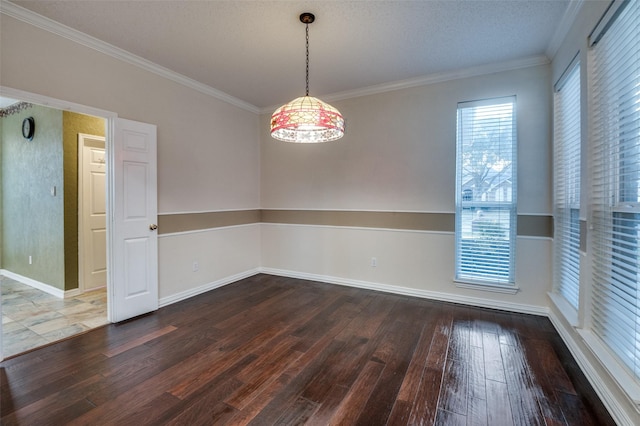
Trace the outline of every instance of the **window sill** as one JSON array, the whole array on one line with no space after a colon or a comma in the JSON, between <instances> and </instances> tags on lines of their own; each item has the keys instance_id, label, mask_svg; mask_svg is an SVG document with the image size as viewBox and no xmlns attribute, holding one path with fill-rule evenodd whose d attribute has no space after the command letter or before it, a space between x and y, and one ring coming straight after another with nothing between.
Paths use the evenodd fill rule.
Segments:
<instances>
[{"instance_id":1,"label":"window sill","mask_svg":"<svg viewBox=\"0 0 640 426\"><path fill-rule=\"evenodd\" d=\"M576 309L562 296L556 293L552 292L548 292L547 294L554 305L564 318L572 327L576 328L579 326L578 313Z\"/></svg>"},{"instance_id":2,"label":"window sill","mask_svg":"<svg viewBox=\"0 0 640 426\"><path fill-rule=\"evenodd\" d=\"M477 281L468 281L454 280L456 287L477 290L491 292L511 294L515 294L520 291L519 287L512 285L508 284L492 283Z\"/></svg>"},{"instance_id":3,"label":"window sill","mask_svg":"<svg viewBox=\"0 0 640 426\"><path fill-rule=\"evenodd\" d=\"M598 360L600 364L609 374L621 389L623 390L634 405L636 410L640 412L640 385L635 379L617 359L609 351L597 336L593 332L583 329L577 329L577 331L585 343L592 353Z\"/></svg>"}]
</instances>

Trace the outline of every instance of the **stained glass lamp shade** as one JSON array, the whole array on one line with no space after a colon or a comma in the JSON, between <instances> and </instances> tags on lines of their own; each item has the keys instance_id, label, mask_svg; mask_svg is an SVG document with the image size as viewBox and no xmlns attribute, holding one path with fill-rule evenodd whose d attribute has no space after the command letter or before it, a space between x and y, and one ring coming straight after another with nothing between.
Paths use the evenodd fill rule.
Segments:
<instances>
[{"instance_id":1,"label":"stained glass lamp shade","mask_svg":"<svg viewBox=\"0 0 640 426\"><path fill-rule=\"evenodd\" d=\"M333 141L341 138L344 134L344 118L336 108L314 97L304 96L295 99L279 108L273 113L271 121L271 136L282 141L300 143L313 143Z\"/></svg>"},{"instance_id":2,"label":"stained glass lamp shade","mask_svg":"<svg viewBox=\"0 0 640 426\"><path fill-rule=\"evenodd\" d=\"M309 96L309 36L308 25L314 21L315 17L310 13L302 13L299 20L306 24L306 95L295 99L279 108L272 114L271 123L271 136L278 140L297 143L316 143L332 141L339 139L344 135L345 121L340 112L332 106L314 97Z\"/></svg>"}]
</instances>

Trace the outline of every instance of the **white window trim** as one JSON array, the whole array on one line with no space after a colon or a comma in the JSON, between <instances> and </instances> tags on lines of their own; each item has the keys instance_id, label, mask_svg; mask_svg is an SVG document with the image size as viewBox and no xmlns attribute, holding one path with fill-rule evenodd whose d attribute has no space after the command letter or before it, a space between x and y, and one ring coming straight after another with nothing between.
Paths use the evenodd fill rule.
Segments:
<instances>
[{"instance_id":1,"label":"white window trim","mask_svg":"<svg viewBox=\"0 0 640 426\"><path fill-rule=\"evenodd\" d=\"M580 293L584 291L581 285L582 265L582 257L578 247L578 253L574 253L566 246L567 242L562 242L561 253L556 253L559 243L555 240L562 225L562 219L569 219L564 216L557 217L558 210L558 192L559 188L557 179L560 173L565 181L572 178L577 178L580 188L584 186L583 178L579 164L578 175L573 174L571 167L567 167L568 158L564 156L568 141L563 137L559 139L556 133L557 127L558 112L555 108L557 104L556 96L560 95L569 79L577 75L579 84L578 89L578 119L577 126L579 133L578 148L580 152L580 165L584 156L582 145L583 139L582 124L582 116L581 69L580 52L578 52L564 71L554 86L554 137L553 146L554 166L559 165L556 163L558 148L557 142L562 141L563 153L559 173L554 173L554 191L553 202L554 216L556 220L560 219L560 224L556 223L556 228L554 232L554 256L559 256L563 253L570 255L574 254L578 256L577 306L573 305L566 297L561 290L564 286L564 282L559 282L559 272L554 261L552 290L549 294L555 304L572 325L578 325L578 310L580 306ZM581 203L581 193L578 189L578 203L564 204L560 210L570 218L572 210L578 210L578 222L580 222L582 214ZM564 190L565 203L567 197L574 198ZM578 223L578 232L580 235L580 224Z\"/></svg>"},{"instance_id":2,"label":"white window trim","mask_svg":"<svg viewBox=\"0 0 640 426\"><path fill-rule=\"evenodd\" d=\"M454 279L455 287L469 289L480 290L490 292L500 293L507 294L515 294L520 291L520 287L514 284L507 284L497 283L490 281L472 280L468 279L462 280L458 279Z\"/></svg>"},{"instance_id":3,"label":"white window trim","mask_svg":"<svg viewBox=\"0 0 640 426\"><path fill-rule=\"evenodd\" d=\"M638 412L640 412L640 380L618 355L598 336L594 330L595 315L594 302L595 285L593 279L594 271L589 271L586 279L590 281L585 289L586 294L585 301L581 300L579 308L583 314L581 328L575 329L598 362L602 368L617 385ZM617 17L630 2L626 0L614 0L589 36L589 47L595 48L598 43ZM593 103L594 73L594 61L590 58L586 64L587 70L587 85L591 93L588 98L589 119L587 123L589 148L588 155L589 167L592 171L594 162L593 148L596 143L594 125L592 118L595 104ZM593 220L595 215L592 197L593 177L590 173L582 183L588 183L589 193L589 199L587 213L587 224L590 231L587 246L588 267L593 268L595 263L594 256L594 225ZM610 213L638 213L638 203L631 203L625 202L610 207ZM591 49L587 54L592 55ZM580 283L584 282L583 276Z\"/></svg>"},{"instance_id":4,"label":"white window trim","mask_svg":"<svg viewBox=\"0 0 640 426\"><path fill-rule=\"evenodd\" d=\"M458 247L459 236L458 234L460 214L464 204L469 202L459 201L460 193L458 171L458 164L460 160L458 154L458 127L456 131L456 196L455 201L456 229L454 233L456 241L455 254L455 266L453 283L458 287L493 292L515 294L520 290L516 283L516 257L517 225L517 156L518 152L517 147L518 143L517 132L517 95L484 99L480 100L459 102L456 114L458 114L462 103L467 108L496 105L502 103L513 103L513 135L514 139L513 148L512 167L515 172L512 175L512 199L510 211L510 236L509 243L510 251L509 282L478 279L458 275L459 270L458 261L459 254ZM493 207L502 207L506 209L505 204L500 203L482 202L482 206Z\"/></svg>"}]
</instances>

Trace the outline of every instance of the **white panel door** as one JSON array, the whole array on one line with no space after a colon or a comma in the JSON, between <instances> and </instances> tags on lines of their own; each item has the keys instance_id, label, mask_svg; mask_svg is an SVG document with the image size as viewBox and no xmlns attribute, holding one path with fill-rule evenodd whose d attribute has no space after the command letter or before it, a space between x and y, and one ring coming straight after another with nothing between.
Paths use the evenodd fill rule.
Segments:
<instances>
[{"instance_id":1,"label":"white panel door","mask_svg":"<svg viewBox=\"0 0 640 426\"><path fill-rule=\"evenodd\" d=\"M79 242L79 254L80 288L84 291L88 291L106 286L106 186L105 137L83 134L78 134L79 150L79 170L80 176L79 207L79 221L80 225Z\"/></svg>"},{"instance_id":2,"label":"white panel door","mask_svg":"<svg viewBox=\"0 0 640 426\"><path fill-rule=\"evenodd\" d=\"M113 165L114 169L113 214L113 270L111 312L113 322L122 321L158 309L157 208L156 126L118 118L115 120L114 133Z\"/></svg>"}]
</instances>

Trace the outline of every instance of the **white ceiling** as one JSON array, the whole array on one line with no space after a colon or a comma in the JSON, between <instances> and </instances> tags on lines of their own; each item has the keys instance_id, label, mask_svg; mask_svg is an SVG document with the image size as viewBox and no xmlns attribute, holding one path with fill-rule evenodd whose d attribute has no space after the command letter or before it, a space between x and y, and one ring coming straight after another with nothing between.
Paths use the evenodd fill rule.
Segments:
<instances>
[{"instance_id":1,"label":"white ceiling","mask_svg":"<svg viewBox=\"0 0 640 426\"><path fill-rule=\"evenodd\" d=\"M564 14L569 10L570 0L484 0L360 1L176 0L116 1L88 0L11 0L16 4L139 56L260 108L282 104L305 93L305 30L297 18L301 12L310 11L316 15L316 22L310 25L310 95L319 97L446 72L545 55L554 48Z\"/></svg>"}]
</instances>

